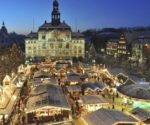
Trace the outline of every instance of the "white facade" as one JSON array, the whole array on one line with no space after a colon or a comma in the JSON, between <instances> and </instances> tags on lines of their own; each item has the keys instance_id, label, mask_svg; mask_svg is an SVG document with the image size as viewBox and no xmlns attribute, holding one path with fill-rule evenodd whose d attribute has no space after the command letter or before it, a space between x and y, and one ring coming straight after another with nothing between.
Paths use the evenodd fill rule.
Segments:
<instances>
[{"instance_id":1,"label":"white facade","mask_svg":"<svg viewBox=\"0 0 150 125\"><path fill-rule=\"evenodd\" d=\"M55 37L54 36L54 31L52 31L44 34L40 32L38 32L38 39L34 38L34 39L27 38L26 41L26 57L47 56L54 57L58 57L62 58L66 57L84 57L84 53L85 45L84 47L85 42L84 38L71 38L71 35L69 35L68 39L67 37L63 31L62 32L58 31L61 35L60 34L59 39ZM68 33L71 34L71 33L72 32ZM43 38L43 39L41 38L42 36Z\"/></svg>"},{"instance_id":2,"label":"white facade","mask_svg":"<svg viewBox=\"0 0 150 125\"><path fill-rule=\"evenodd\" d=\"M58 10L58 5L54 3L53 5L54 7L52 14L52 22L50 23L45 22L39 29L37 33L33 33L31 32L25 42L25 47L26 57L45 57L62 58L62 59L66 58L79 57L83 57L84 59L85 44L85 40L82 34L78 33L80 32L74 33L72 32L70 26L69 26L64 22L60 22L60 17L57 15L61 15L60 14ZM58 18L55 18L56 17Z\"/></svg>"}]
</instances>

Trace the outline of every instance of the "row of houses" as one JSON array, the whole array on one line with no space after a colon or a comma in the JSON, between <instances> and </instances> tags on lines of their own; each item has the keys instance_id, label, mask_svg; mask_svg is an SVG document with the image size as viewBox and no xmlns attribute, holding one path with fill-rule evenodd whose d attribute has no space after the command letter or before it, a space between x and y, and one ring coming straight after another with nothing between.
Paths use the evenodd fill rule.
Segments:
<instances>
[{"instance_id":1,"label":"row of houses","mask_svg":"<svg viewBox=\"0 0 150 125\"><path fill-rule=\"evenodd\" d=\"M108 92L108 90L111 95L111 91L109 91L109 88L113 88L107 84L105 83L107 83L105 79L109 76L111 78L110 74L109 73L106 69L101 69L98 73L97 75L93 70L91 77L91 72L86 71L88 82L83 82L79 84L75 85L70 84L67 88L69 93L73 96L79 96L79 98L77 98L78 102L77 104L80 108L81 116L78 120L80 124L89 125L95 125L99 124L104 125L140 125L149 124L149 118L150 112L147 110L149 105L149 95L148 91L141 86L137 84L131 79L127 78L129 77L125 75L121 73L120 73L114 78L117 79L114 83L119 82L118 86L120 87L116 87L116 90L114 89L118 94L125 102L121 103L128 105L127 101L128 102L134 101L132 102L134 103L130 104L133 108L129 111L126 112L128 112L127 114L123 107L122 110L123 111L113 110L118 108L117 107L117 102L115 106L115 108L113 108L112 101L108 98L106 97ZM98 77L100 74L100 81L98 82L89 82L90 78L93 77ZM79 82L81 80L74 78ZM147 84L146 88L149 88ZM136 108L136 107L140 107L141 108ZM83 91L84 93L81 92Z\"/></svg>"},{"instance_id":2,"label":"row of houses","mask_svg":"<svg viewBox=\"0 0 150 125\"><path fill-rule=\"evenodd\" d=\"M47 63L46 65L39 66L41 65L35 66L32 75L31 84L31 90L30 95L27 102L26 108L26 112L28 124L40 123L41 124L56 124L58 123L63 124L65 123L72 124L72 118L80 119L83 125L94 125L98 124L107 125L138 125L142 122L149 124L149 114L146 115L144 120L139 119L134 117L139 114L137 113L126 114L127 109L123 109L121 106L124 106L124 99L129 100L125 95L124 91L127 92L126 88L122 88L121 84L127 84L127 79L125 75L123 78L122 74L119 74L115 77L121 82L117 88L116 86L116 82L112 79L111 75L108 70L95 65L93 66L85 67L80 64L80 66L73 65L66 68L62 66L60 70L58 64L54 65L56 66L50 65L47 67ZM119 93L118 98L116 92L116 99L113 99L113 90ZM85 71L80 73L76 71L78 71L79 67L82 67ZM121 98L121 103L113 102L113 100L117 100L117 97L120 101ZM43 66L48 68L51 71L43 69ZM60 71L63 69L63 75L59 75L62 74L57 71ZM134 103L141 102L141 100L137 101L137 97ZM128 95L131 100L133 99L131 95ZM138 107L142 107L134 105L133 108ZM129 90L132 94L133 90ZM135 94L139 92L138 90ZM122 110L121 112L120 106Z\"/></svg>"},{"instance_id":3,"label":"row of houses","mask_svg":"<svg viewBox=\"0 0 150 125\"><path fill-rule=\"evenodd\" d=\"M119 39L111 39L107 41L106 46L106 54L114 57L115 58L120 57L124 57L131 60L132 61L137 61L140 63L138 64L143 64L145 62L150 59L149 52L150 54L150 32L148 31L130 31L122 33Z\"/></svg>"},{"instance_id":4,"label":"row of houses","mask_svg":"<svg viewBox=\"0 0 150 125\"><path fill-rule=\"evenodd\" d=\"M27 106L26 115L27 113L28 124L32 124L36 122L45 123L49 123L53 124L54 122L57 123L62 124L65 122L70 122L72 121L71 116L70 114L71 110L67 101L64 95L61 87L57 85L53 85L49 83L47 84L42 84L33 88L32 89L30 95L30 96L27 102Z\"/></svg>"},{"instance_id":5,"label":"row of houses","mask_svg":"<svg viewBox=\"0 0 150 125\"><path fill-rule=\"evenodd\" d=\"M130 111L128 115L119 111L111 109L106 109L102 108L98 110L82 117L80 121L82 124L87 125L147 125L149 124L150 112L140 108L136 108Z\"/></svg>"},{"instance_id":6,"label":"row of houses","mask_svg":"<svg viewBox=\"0 0 150 125\"><path fill-rule=\"evenodd\" d=\"M14 124L13 121L13 117L15 117L15 114L17 109L19 105L20 97L22 89L24 85L26 79L25 79L24 75L26 71L26 68L22 65L21 64L18 68L18 70L17 74L13 73L10 75L6 75L3 80L0 86L0 124Z\"/></svg>"},{"instance_id":7,"label":"row of houses","mask_svg":"<svg viewBox=\"0 0 150 125\"><path fill-rule=\"evenodd\" d=\"M64 94L64 91L62 87L61 86L59 78L63 76L61 75L66 73L65 72L64 69L62 72L62 66L61 69L57 69L56 66L55 62L50 62L52 63L46 64L42 63L34 66L35 65L30 66L32 67L32 69L30 73L31 77L29 81L31 84L29 85L31 90L26 105L26 114L27 124L31 125L36 123L39 124L45 125L46 124L52 124L50 125L57 124L65 124L72 125L73 123L71 113L71 108Z\"/></svg>"}]
</instances>

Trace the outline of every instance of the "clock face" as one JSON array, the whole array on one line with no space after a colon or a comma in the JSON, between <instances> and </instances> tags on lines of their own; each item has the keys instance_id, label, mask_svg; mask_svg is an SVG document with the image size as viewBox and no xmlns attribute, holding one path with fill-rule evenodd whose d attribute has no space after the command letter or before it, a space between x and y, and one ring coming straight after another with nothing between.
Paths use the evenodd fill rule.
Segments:
<instances>
[{"instance_id":1,"label":"clock face","mask_svg":"<svg viewBox=\"0 0 150 125\"><path fill-rule=\"evenodd\" d=\"M59 38L60 34L60 32L56 30L53 32L54 39L55 38Z\"/></svg>"}]
</instances>

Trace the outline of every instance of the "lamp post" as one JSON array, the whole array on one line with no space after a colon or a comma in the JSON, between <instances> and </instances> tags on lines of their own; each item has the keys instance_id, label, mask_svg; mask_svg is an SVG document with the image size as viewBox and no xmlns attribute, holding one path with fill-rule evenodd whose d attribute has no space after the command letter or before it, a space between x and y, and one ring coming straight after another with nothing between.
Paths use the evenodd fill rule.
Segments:
<instances>
[{"instance_id":1,"label":"lamp post","mask_svg":"<svg viewBox=\"0 0 150 125\"><path fill-rule=\"evenodd\" d=\"M5 115L3 113L3 125L5 125Z\"/></svg>"},{"instance_id":2,"label":"lamp post","mask_svg":"<svg viewBox=\"0 0 150 125\"><path fill-rule=\"evenodd\" d=\"M88 51L86 51L86 64L88 61Z\"/></svg>"}]
</instances>

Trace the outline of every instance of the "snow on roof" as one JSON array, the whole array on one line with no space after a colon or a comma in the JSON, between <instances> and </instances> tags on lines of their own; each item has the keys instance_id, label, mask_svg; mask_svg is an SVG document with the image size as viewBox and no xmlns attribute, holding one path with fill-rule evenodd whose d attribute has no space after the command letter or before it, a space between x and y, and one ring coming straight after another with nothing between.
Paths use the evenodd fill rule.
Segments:
<instances>
[{"instance_id":1,"label":"snow on roof","mask_svg":"<svg viewBox=\"0 0 150 125\"><path fill-rule=\"evenodd\" d=\"M125 95L130 97L139 99L150 100L150 90L149 92L148 88L145 88L138 84L124 84L126 85L122 85L117 88L119 92Z\"/></svg>"},{"instance_id":2,"label":"snow on roof","mask_svg":"<svg viewBox=\"0 0 150 125\"><path fill-rule=\"evenodd\" d=\"M130 113L134 115L136 117L142 121L146 121L146 120L150 119L150 111L145 110L145 109L140 108L136 108L130 111Z\"/></svg>"},{"instance_id":3,"label":"snow on roof","mask_svg":"<svg viewBox=\"0 0 150 125\"><path fill-rule=\"evenodd\" d=\"M72 73L67 75L67 79L70 81L80 81L81 76L78 74Z\"/></svg>"},{"instance_id":4,"label":"snow on roof","mask_svg":"<svg viewBox=\"0 0 150 125\"><path fill-rule=\"evenodd\" d=\"M65 23L66 22L61 23L57 26L52 25L52 23L49 23L45 22L44 25L43 23L41 27L40 25L39 31L41 31L45 30L43 31L47 30L45 31L57 29L62 29L71 30L71 27Z\"/></svg>"},{"instance_id":5,"label":"snow on roof","mask_svg":"<svg viewBox=\"0 0 150 125\"><path fill-rule=\"evenodd\" d=\"M16 104L16 100L20 93L20 89L14 89L16 90L12 93L14 94L8 95L7 92L4 92L2 96L4 96L1 98L0 107L0 114L10 115L12 111L15 104Z\"/></svg>"},{"instance_id":6,"label":"snow on roof","mask_svg":"<svg viewBox=\"0 0 150 125\"><path fill-rule=\"evenodd\" d=\"M39 78L34 78L33 83L34 86L37 86L43 84L49 84L58 85L58 80L54 77L50 77L48 78L43 78L45 79L41 78L43 79Z\"/></svg>"},{"instance_id":7,"label":"snow on roof","mask_svg":"<svg viewBox=\"0 0 150 125\"><path fill-rule=\"evenodd\" d=\"M103 109L100 109L85 116L83 116L83 120L86 121L87 124L90 125L113 125L119 122L120 123L138 123L135 119L127 115L120 111L105 109L101 108Z\"/></svg>"},{"instance_id":8,"label":"snow on roof","mask_svg":"<svg viewBox=\"0 0 150 125\"><path fill-rule=\"evenodd\" d=\"M86 105L87 104L109 104L109 102L104 98L100 95L83 95L85 96L81 96L80 98L82 102L82 103Z\"/></svg>"},{"instance_id":9,"label":"snow on roof","mask_svg":"<svg viewBox=\"0 0 150 125\"><path fill-rule=\"evenodd\" d=\"M81 92L82 91L80 86L78 85L71 85L73 86L68 86L67 88L69 92Z\"/></svg>"},{"instance_id":10,"label":"snow on roof","mask_svg":"<svg viewBox=\"0 0 150 125\"><path fill-rule=\"evenodd\" d=\"M94 91L98 89L103 90L108 87L104 84L100 82L96 82L94 83L86 83L82 84L82 88L83 90L90 89L94 90Z\"/></svg>"},{"instance_id":11,"label":"snow on roof","mask_svg":"<svg viewBox=\"0 0 150 125\"><path fill-rule=\"evenodd\" d=\"M49 108L60 108L68 110L70 110L69 104L68 103L65 97L61 87L55 85L47 84L45 85L37 86L33 91L35 92L31 92L32 94L29 98L28 102L27 103L27 112L34 112L36 110L41 109L46 107Z\"/></svg>"},{"instance_id":12,"label":"snow on roof","mask_svg":"<svg viewBox=\"0 0 150 125\"><path fill-rule=\"evenodd\" d=\"M33 77L36 78L44 78L42 77L46 78L51 76L46 72L42 71L38 71L36 72L35 72Z\"/></svg>"}]
</instances>

